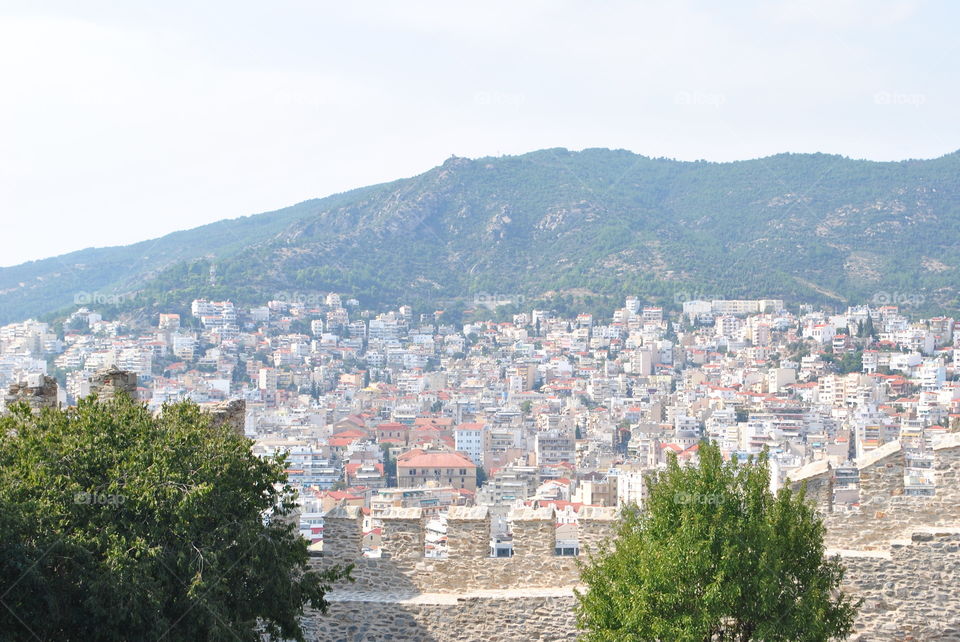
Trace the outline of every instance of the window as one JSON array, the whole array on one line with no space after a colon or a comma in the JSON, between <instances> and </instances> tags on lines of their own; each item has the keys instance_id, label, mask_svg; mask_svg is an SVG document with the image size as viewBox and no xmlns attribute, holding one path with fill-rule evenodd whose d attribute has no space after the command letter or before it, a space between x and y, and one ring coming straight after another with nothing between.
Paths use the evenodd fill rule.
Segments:
<instances>
[{"instance_id":1,"label":"window","mask_svg":"<svg viewBox=\"0 0 960 642\"><path fill-rule=\"evenodd\" d=\"M416 473L416 469L410 469L409 472L410 475L415 475Z\"/></svg>"},{"instance_id":2,"label":"window","mask_svg":"<svg viewBox=\"0 0 960 642\"><path fill-rule=\"evenodd\" d=\"M466 469L460 469L459 473L461 476L465 476L467 473Z\"/></svg>"}]
</instances>

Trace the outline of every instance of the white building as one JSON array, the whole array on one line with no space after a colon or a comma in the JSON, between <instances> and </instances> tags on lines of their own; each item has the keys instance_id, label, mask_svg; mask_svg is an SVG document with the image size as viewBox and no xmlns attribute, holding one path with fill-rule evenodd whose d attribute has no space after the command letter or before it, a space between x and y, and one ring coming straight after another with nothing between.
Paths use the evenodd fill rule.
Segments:
<instances>
[{"instance_id":1,"label":"white building","mask_svg":"<svg viewBox=\"0 0 960 642\"><path fill-rule=\"evenodd\" d=\"M455 447L457 451L461 452L467 455L473 463L479 466L483 466L484 435L485 427L482 423L464 423L457 426L454 430Z\"/></svg>"}]
</instances>

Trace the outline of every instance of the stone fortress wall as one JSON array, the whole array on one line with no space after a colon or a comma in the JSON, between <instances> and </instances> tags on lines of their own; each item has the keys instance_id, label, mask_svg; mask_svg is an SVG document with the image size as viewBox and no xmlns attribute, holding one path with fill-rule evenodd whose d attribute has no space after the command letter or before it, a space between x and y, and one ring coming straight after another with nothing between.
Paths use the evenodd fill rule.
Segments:
<instances>
[{"instance_id":1,"label":"stone fortress wall","mask_svg":"<svg viewBox=\"0 0 960 642\"><path fill-rule=\"evenodd\" d=\"M486 507L452 507L448 516L448 558L424 558L425 523L419 509L397 509L383 517L382 558L361 557L362 517L358 507L346 507L330 512L325 518L325 552L311 561L317 567L353 563L355 582L338 584L328 597L331 604L328 615L308 614L303 623L308 640L415 640L427 642L497 640L576 640L574 590L580 580L576 558L555 556L555 515L552 508L513 510L509 516L514 537L514 557L489 558L490 513ZM834 472L827 461L814 462L790 474L791 486L804 485L825 519L828 554L840 554L847 570L843 588L864 600L852 640L960 640L960 434L947 434L933 447L934 496L908 496L903 483L908 454L897 441L886 444L857 461L861 500L857 511L842 510L833 504ZM591 550L613 534L617 518L613 508L583 507L578 516L578 537L581 549ZM4 398L7 405L24 400L34 409L58 407L56 381L46 377L12 386ZM136 377L110 369L94 376L91 388L105 399L122 389L136 396ZM234 400L210 407L213 423L225 423L241 433L246 404Z\"/></svg>"},{"instance_id":2,"label":"stone fortress wall","mask_svg":"<svg viewBox=\"0 0 960 642\"><path fill-rule=\"evenodd\" d=\"M514 508L508 517L512 527L514 556L502 558L490 557L491 514L486 506L450 508L447 518L447 558L424 558L425 523L420 508L393 509L383 516L381 558L361 558L363 515L358 507L336 508L324 518L324 554L313 561L319 569L334 564L354 564L353 583L340 584L328 597L331 607L327 616L311 616L304 622L308 640L575 640L574 589L580 581L576 557L555 555L556 516L553 508ZM580 548L594 549L613 534L617 516L614 508L583 507L577 518Z\"/></svg>"},{"instance_id":3,"label":"stone fortress wall","mask_svg":"<svg viewBox=\"0 0 960 642\"><path fill-rule=\"evenodd\" d=\"M448 555L443 559L424 557L424 519L419 508L394 508L382 517L382 556L378 558L361 558L362 514L358 507L337 508L326 515L324 522L324 554L317 561L319 565L352 563L354 582L349 586L352 592L449 593L489 589L504 590L534 588L571 588L577 585L579 576L576 557L555 555L555 517L553 508L527 508L511 511L514 557L492 558L489 551L491 516L486 506L468 507L450 507L447 519ZM616 519L615 508L584 507L579 517L580 546L595 546L610 535Z\"/></svg>"},{"instance_id":4,"label":"stone fortress wall","mask_svg":"<svg viewBox=\"0 0 960 642\"><path fill-rule=\"evenodd\" d=\"M828 547L848 549L886 548L891 540L898 538L912 527L960 525L960 433L949 433L933 446L933 470L935 481L935 494L931 496L910 496L905 494L904 475L908 455L899 441L889 442L855 461L859 473L860 499L858 509L851 511L842 510L833 503L834 471L826 460L815 462L793 472L789 477L795 489L805 482L808 496L819 508L827 528L826 541Z\"/></svg>"},{"instance_id":5,"label":"stone fortress wall","mask_svg":"<svg viewBox=\"0 0 960 642\"><path fill-rule=\"evenodd\" d=\"M424 558L424 525L419 509L397 509L383 519L383 555L380 559L360 557L362 515L357 507L332 510L325 520L325 554L313 561L320 568L333 563L353 563L355 582L341 584L329 595L330 609L327 616L309 615L304 622L308 640L420 640L437 642L457 640L576 640L574 592L579 580L577 559L554 555L555 517L551 508L513 510L510 515L515 551L513 558L489 558L490 515L486 507L453 507L448 518L448 558ZM794 488L806 483L808 495L824 515L828 555L840 555L847 569L843 588L864 600L852 640L960 640L960 485L960 435L946 435L932 450L937 492L932 496L904 495L905 452L898 441L887 444L858 461L861 500L859 510L842 511L833 506L834 472L827 462L816 462L794 472L789 478ZM580 548L591 549L615 532L615 509L584 507L578 518Z\"/></svg>"}]
</instances>

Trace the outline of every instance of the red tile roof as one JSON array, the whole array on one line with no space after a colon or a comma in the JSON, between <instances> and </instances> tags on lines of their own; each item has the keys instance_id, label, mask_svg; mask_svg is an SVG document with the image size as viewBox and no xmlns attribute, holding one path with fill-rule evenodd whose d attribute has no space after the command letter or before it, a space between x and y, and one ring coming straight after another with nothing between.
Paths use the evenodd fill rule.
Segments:
<instances>
[{"instance_id":1,"label":"red tile roof","mask_svg":"<svg viewBox=\"0 0 960 642\"><path fill-rule=\"evenodd\" d=\"M427 452L417 449L402 454L398 459L397 464L398 468L436 468L440 467L449 468L468 468L473 469L477 467L470 459L465 456L455 452Z\"/></svg>"}]
</instances>

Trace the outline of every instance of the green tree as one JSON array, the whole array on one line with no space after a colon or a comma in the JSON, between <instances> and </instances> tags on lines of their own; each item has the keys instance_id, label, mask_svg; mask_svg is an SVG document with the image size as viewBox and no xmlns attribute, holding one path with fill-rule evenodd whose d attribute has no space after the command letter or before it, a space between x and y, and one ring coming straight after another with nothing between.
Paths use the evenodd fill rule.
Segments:
<instances>
[{"instance_id":1,"label":"green tree","mask_svg":"<svg viewBox=\"0 0 960 642\"><path fill-rule=\"evenodd\" d=\"M852 352L846 352L837 364L839 373L846 374L853 372L860 372L863 366L862 361L862 351L858 351Z\"/></svg>"},{"instance_id":2,"label":"green tree","mask_svg":"<svg viewBox=\"0 0 960 642\"><path fill-rule=\"evenodd\" d=\"M324 612L324 596L333 582L349 573L348 567L319 572L308 569L307 542L298 535L292 515L296 496L286 480L284 458L261 459L251 453L250 441L224 426L214 426L197 405L187 402L165 406L159 417L124 395L108 402L84 399L74 408L33 413L20 403L0 423L0 585L5 589L0 617L0 640L258 640L257 627L273 637L304 639L298 619L306 603Z\"/></svg>"},{"instance_id":3,"label":"green tree","mask_svg":"<svg viewBox=\"0 0 960 642\"><path fill-rule=\"evenodd\" d=\"M659 479L650 479L650 495L646 510L625 510L615 541L590 555L581 572L587 590L578 593L577 620L588 641L682 640L687 641L734 640L825 640L848 636L859 604L838 590L845 570L837 558L824 559L823 524L803 493L782 489L775 495L769 491L769 471L765 455L746 463L724 462L718 447L702 442L698 467L681 467L673 456Z\"/></svg>"},{"instance_id":4,"label":"green tree","mask_svg":"<svg viewBox=\"0 0 960 642\"><path fill-rule=\"evenodd\" d=\"M396 473L397 475L397 467L395 458L391 457L389 444L380 444L380 445L384 467L384 473L388 488L389 487L395 487L397 484Z\"/></svg>"},{"instance_id":5,"label":"green tree","mask_svg":"<svg viewBox=\"0 0 960 642\"><path fill-rule=\"evenodd\" d=\"M876 339L877 335L872 317L869 313L863 327L863 335L865 338Z\"/></svg>"}]
</instances>

